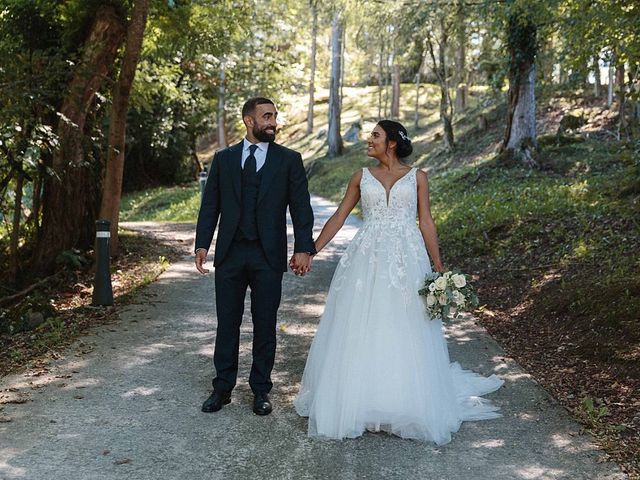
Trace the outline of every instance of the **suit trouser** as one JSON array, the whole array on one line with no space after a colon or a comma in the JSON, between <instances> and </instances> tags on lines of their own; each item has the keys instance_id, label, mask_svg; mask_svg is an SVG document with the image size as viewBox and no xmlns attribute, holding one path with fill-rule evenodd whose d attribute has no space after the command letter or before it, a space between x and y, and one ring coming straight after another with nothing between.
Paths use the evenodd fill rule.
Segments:
<instances>
[{"instance_id":1,"label":"suit trouser","mask_svg":"<svg viewBox=\"0 0 640 480\"><path fill-rule=\"evenodd\" d=\"M268 393L273 386L270 376L274 365L276 346L276 319L281 297L283 272L272 269L265 257L259 241L233 241L223 262L215 268L216 307L218 324L215 344L214 361L216 376L213 381L213 388L220 391L230 391L235 387L237 378L240 332L247 286L251 288L251 309L253 325L253 344L252 349L253 359L249 381L253 393Z\"/></svg>"}]
</instances>

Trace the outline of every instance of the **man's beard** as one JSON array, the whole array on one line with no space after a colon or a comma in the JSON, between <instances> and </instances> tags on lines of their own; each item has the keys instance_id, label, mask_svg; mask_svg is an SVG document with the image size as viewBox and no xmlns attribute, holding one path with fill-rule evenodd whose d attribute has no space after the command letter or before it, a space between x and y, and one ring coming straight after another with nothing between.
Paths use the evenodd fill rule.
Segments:
<instances>
[{"instance_id":1,"label":"man's beard","mask_svg":"<svg viewBox=\"0 0 640 480\"><path fill-rule=\"evenodd\" d=\"M272 142L276 139L276 135L275 133L271 134L266 132L266 128L264 129L259 129L259 127L255 126L254 125L252 132L255 138L257 139L261 142Z\"/></svg>"}]
</instances>

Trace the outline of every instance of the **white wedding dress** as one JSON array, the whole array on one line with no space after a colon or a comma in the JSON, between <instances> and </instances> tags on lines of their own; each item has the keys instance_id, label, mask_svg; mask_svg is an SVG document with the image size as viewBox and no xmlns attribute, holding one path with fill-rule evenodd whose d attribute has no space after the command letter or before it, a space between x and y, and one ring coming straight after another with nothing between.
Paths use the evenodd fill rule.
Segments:
<instances>
[{"instance_id":1,"label":"white wedding dress","mask_svg":"<svg viewBox=\"0 0 640 480\"><path fill-rule=\"evenodd\" d=\"M423 302L417 293L431 267L423 239L416 223L417 213L416 169L412 169L392 186L388 196L381 183L365 167L361 181L361 200L364 223L340 259L328 293L327 302L308 356L300 390L294 404L298 414L309 418L308 431L310 436L337 439L359 437L365 430L384 431L403 437L445 444L451 440L451 433L457 431L463 421L499 418L498 408L479 396L498 390L504 381L494 375L486 378L450 362L441 321L428 318Z\"/></svg>"}]
</instances>

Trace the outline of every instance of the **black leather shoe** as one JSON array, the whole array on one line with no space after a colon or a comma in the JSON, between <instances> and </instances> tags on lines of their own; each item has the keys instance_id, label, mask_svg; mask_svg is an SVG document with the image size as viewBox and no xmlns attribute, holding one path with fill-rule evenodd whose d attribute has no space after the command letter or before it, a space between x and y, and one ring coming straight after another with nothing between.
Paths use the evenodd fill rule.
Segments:
<instances>
[{"instance_id":1,"label":"black leather shoe","mask_svg":"<svg viewBox=\"0 0 640 480\"><path fill-rule=\"evenodd\" d=\"M272 411L272 405L266 393L259 393L254 395L254 399L253 412L258 415L264 416L270 414Z\"/></svg>"},{"instance_id":2,"label":"black leather shoe","mask_svg":"<svg viewBox=\"0 0 640 480\"><path fill-rule=\"evenodd\" d=\"M231 396L230 392L222 392L214 391L205 401L202 406L202 412L210 413L219 411L225 405L231 403Z\"/></svg>"}]
</instances>

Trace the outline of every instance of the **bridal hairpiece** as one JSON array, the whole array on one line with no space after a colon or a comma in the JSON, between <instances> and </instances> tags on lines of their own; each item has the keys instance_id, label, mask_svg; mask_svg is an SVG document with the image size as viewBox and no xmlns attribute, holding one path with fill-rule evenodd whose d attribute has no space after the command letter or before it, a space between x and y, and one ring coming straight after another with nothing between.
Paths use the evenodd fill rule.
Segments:
<instances>
[{"instance_id":1,"label":"bridal hairpiece","mask_svg":"<svg viewBox=\"0 0 640 480\"><path fill-rule=\"evenodd\" d=\"M409 139L407 135L402 131L398 131L399 135L403 140L408 141Z\"/></svg>"}]
</instances>

